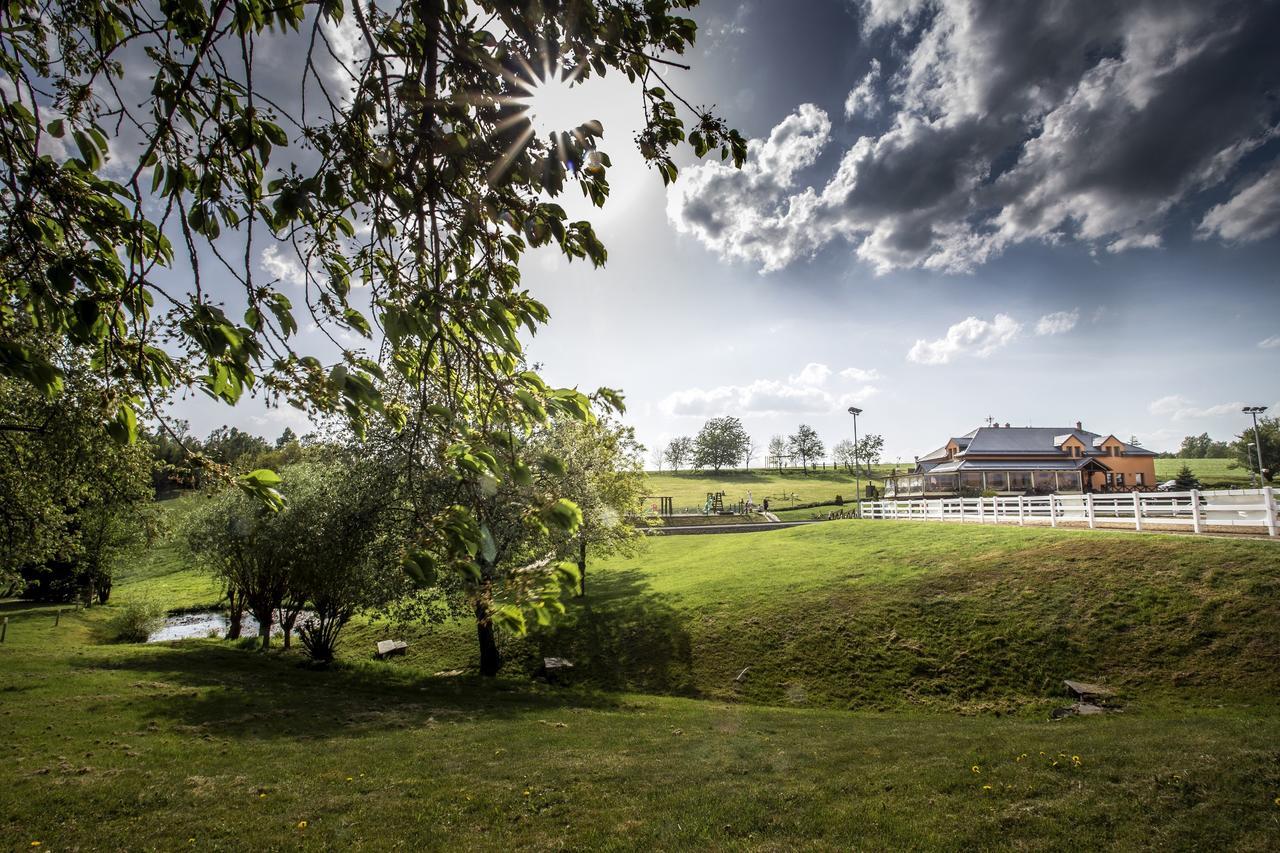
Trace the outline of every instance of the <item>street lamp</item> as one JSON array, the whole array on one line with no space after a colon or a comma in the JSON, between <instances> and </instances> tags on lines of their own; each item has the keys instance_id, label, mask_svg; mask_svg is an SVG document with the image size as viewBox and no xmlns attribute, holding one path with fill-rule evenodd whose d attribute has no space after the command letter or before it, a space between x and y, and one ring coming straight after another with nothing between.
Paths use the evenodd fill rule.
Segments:
<instances>
[{"instance_id":1,"label":"street lamp","mask_svg":"<svg viewBox=\"0 0 1280 853\"><path fill-rule=\"evenodd\" d=\"M1250 414L1253 420L1254 444L1256 452L1258 481L1260 486L1262 480L1262 474L1263 466L1261 446L1258 429L1258 415L1267 412L1268 406L1245 406L1242 410L1243 413Z\"/></svg>"},{"instance_id":2,"label":"street lamp","mask_svg":"<svg viewBox=\"0 0 1280 853\"><path fill-rule=\"evenodd\" d=\"M854 441L855 481L856 485L855 500L856 504L859 508L859 516L860 514L860 503L861 495L857 427L857 416L862 413L861 409L851 406L847 411L854 417Z\"/></svg>"}]
</instances>

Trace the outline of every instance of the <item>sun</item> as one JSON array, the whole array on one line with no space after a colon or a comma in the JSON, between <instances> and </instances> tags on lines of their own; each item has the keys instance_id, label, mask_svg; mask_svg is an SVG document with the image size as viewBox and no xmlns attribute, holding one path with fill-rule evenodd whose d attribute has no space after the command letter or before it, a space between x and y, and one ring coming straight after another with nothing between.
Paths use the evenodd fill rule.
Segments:
<instances>
[{"instance_id":1,"label":"sun","mask_svg":"<svg viewBox=\"0 0 1280 853\"><path fill-rule=\"evenodd\" d=\"M585 122L589 117L583 115L581 97L572 88L574 80L553 71L541 79L536 79L530 84L522 84L528 94L512 99L523 108L524 117L530 122L534 134L539 138L545 139L549 134L570 131Z\"/></svg>"}]
</instances>

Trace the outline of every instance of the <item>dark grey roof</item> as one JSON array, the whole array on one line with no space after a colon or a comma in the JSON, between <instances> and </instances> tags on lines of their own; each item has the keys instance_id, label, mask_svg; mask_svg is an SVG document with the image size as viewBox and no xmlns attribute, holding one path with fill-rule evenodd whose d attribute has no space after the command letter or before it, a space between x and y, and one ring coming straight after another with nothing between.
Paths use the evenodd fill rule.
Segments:
<instances>
[{"instance_id":1,"label":"dark grey roof","mask_svg":"<svg viewBox=\"0 0 1280 853\"><path fill-rule=\"evenodd\" d=\"M1101 463L1094 457L1082 457L1045 460L1014 460L1010 461L994 460L955 460L932 468L928 473L937 474L976 471L991 471L1078 470L1088 465Z\"/></svg>"},{"instance_id":2,"label":"dark grey roof","mask_svg":"<svg viewBox=\"0 0 1280 853\"><path fill-rule=\"evenodd\" d=\"M1014 427L1008 428L982 427L975 431L972 439L962 452L966 455L989 454L1041 454L1061 452L1058 446L1067 435L1074 435L1086 448L1095 447L1095 441L1107 437L1088 431L1065 427ZM1156 455L1152 452L1126 443L1123 450L1130 455Z\"/></svg>"},{"instance_id":3,"label":"dark grey roof","mask_svg":"<svg viewBox=\"0 0 1280 853\"><path fill-rule=\"evenodd\" d=\"M947 458L947 451L945 446L929 452L918 459L919 462L928 462Z\"/></svg>"}]
</instances>

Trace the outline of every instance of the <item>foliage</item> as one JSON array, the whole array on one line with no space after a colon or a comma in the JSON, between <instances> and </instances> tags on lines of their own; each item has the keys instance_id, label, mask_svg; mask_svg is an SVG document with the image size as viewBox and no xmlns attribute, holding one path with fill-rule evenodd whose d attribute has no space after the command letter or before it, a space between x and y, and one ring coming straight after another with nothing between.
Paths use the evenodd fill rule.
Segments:
<instances>
[{"instance_id":1,"label":"foliage","mask_svg":"<svg viewBox=\"0 0 1280 853\"><path fill-rule=\"evenodd\" d=\"M668 443L664 454L667 462L673 470L678 470L693 458L694 450L693 438L686 436L677 436Z\"/></svg>"},{"instance_id":2,"label":"foliage","mask_svg":"<svg viewBox=\"0 0 1280 853\"><path fill-rule=\"evenodd\" d=\"M1230 456L1232 451L1228 442L1212 440L1207 432L1196 436L1188 436L1184 437L1176 454L1177 457L1193 459L1218 458Z\"/></svg>"},{"instance_id":3,"label":"foliage","mask_svg":"<svg viewBox=\"0 0 1280 853\"><path fill-rule=\"evenodd\" d=\"M538 138L522 102L542 79L622 74L635 86L645 121L634 142L665 183L678 176L673 157L684 147L742 165L747 141L708 109L692 107L661 76L694 41L697 24L681 14L694 0L523 3L512 0L396 2L370 7L337 1L269 5L255 0L138 4L19 1L0 9L0 69L10 80L0 117L0 371L52 396L65 378L59 366L19 338L30 329L91 348L115 393L102 413L125 438L135 435L138 410L178 387L196 387L231 405L249 391L301 408L344 416L359 436L375 421L410 433L405 442L433 453L407 459L469 479L519 477L508 439L558 414L587 418L591 401L575 389L553 389L524 363L521 329L533 333L548 320L547 308L520 286L519 260L528 248L552 245L570 259L603 265L608 254L588 221L572 221L553 198L575 184L596 207L610 194L602 124L594 119ZM481 547L479 521L453 504L418 522L421 535L443 530L452 559ZM303 282L306 305L295 306L279 281L264 281L257 268L261 251L288 254ZM238 479L245 492L277 508L283 504L274 479L252 470ZM327 339L312 353L297 335L300 315L309 315ZM203 258L218 257L217 281L233 289L232 306L215 300ZM346 336L377 340L375 360ZM619 393L602 388L595 398L621 409ZM159 282L191 280L186 292L168 290ZM141 98L125 82L152 79ZM341 351L334 363L320 361L332 343ZM554 498L540 509L572 514ZM677 103L691 111L691 125L678 117ZM352 50L334 50L339 37L351 39Z\"/></svg>"},{"instance_id":4,"label":"foliage","mask_svg":"<svg viewBox=\"0 0 1280 853\"><path fill-rule=\"evenodd\" d=\"M870 476L872 466L880 463L883 452L884 438L876 434L870 434L859 439L856 445L852 440L845 439L837 443L832 449L833 461L847 470L851 475L855 473L854 466L856 461L860 469L866 476Z\"/></svg>"},{"instance_id":5,"label":"foliage","mask_svg":"<svg viewBox=\"0 0 1280 853\"><path fill-rule=\"evenodd\" d=\"M1276 471L1280 469L1280 417L1259 417L1257 424L1257 438L1252 424L1237 437L1232 447L1237 462L1248 471L1258 472L1258 451L1249 445L1256 440L1261 446L1262 470L1263 477L1268 481L1272 480Z\"/></svg>"},{"instance_id":6,"label":"foliage","mask_svg":"<svg viewBox=\"0 0 1280 853\"><path fill-rule=\"evenodd\" d=\"M780 474L784 464L790 457L791 453L786 439L780 435L775 435L770 438L767 451L770 465L777 467Z\"/></svg>"},{"instance_id":7,"label":"foliage","mask_svg":"<svg viewBox=\"0 0 1280 853\"><path fill-rule=\"evenodd\" d=\"M810 425L800 424L796 432L788 437L787 449L791 454L800 458L802 462L802 466L807 473L809 461L821 458L825 452L824 445L814 429Z\"/></svg>"},{"instance_id":8,"label":"foliage","mask_svg":"<svg viewBox=\"0 0 1280 853\"><path fill-rule=\"evenodd\" d=\"M1175 477L1175 487L1181 491L1186 491L1194 489L1199 489L1201 485L1200 481L1188 465L1184 464Z\"/></svg>"},{"instance_id":9,"label":"foliage","mask_svg":"<svg viewBox=\"0 0 1280 853\"><path fill-rule=\"evenodd\" d=\"M693 441L693 467L703 469L710 467L716 473L723 467L735 467L746 454L751 441L738 417L724 416L707 420Z\"/></svg>"},{"instance_id":10,"label":"foliage","mask_svg":"<svg viewBox=\"0 0 1280 853\"><path fill-rule=\"evenodd\" d=\"M66 356L61 363L70 368L63 392L50 400L34 391L27 384L0 376L0 589L12 584L20 570L41 589L41 577L55 571L62 576L57 597L64 601L84 588L106 599L115 562L155 532L144 509L152 497L150 461L143 447L122 445L102 427L101 412L106 391L74 356Z\"/></svg>"},{"instance_id":11,"label":"foliage","mask_svg":"<svg viewBox=\"0 0 1280 853\"><path fill-rule=\"evenodd\" d=\"M138 598L127 602L112 619L109 625L110 634L117 642L132 643L145 643L149 637L162 623L166 612L164 607L152 600Z\"/></svg>"},{"instance_id":12,"label":"foliage","mask_svg":"<svg viewBox=\"0 0 1280 853\"><path fill-rule=\"evenodd\" d=\"M558 479L558 490L578 506L582 513L582 522L575 534L563 535L557 552L559 556L576 562L579 576L579 595L585 594L588 552L596 559L633 551L639 535L634 523L647 487L643 466L644 447L635 440L634 429L602 419L590 423L561 419L553 422L535 436L535 444L546 453L556 451L565 471Z\"/></svg>"}]
</instances>

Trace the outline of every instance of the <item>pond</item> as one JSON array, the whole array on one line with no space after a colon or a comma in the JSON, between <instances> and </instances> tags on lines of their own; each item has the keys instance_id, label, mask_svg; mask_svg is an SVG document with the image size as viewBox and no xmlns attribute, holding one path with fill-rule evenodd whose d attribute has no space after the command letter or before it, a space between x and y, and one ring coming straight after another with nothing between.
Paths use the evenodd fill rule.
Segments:
<instances>
[{"instance_id":1,"label":"pond","mask_svg":"<svg viewBox=\"0 0 1280 853\"><path fill-rule=\"evenodd\" d=\"M149 634L147 642L152 643L194 638L214 637L220 639L225 638L229 625L228 614L224 611L207 611L167 616L161 627ZM258 623L251 614L245 613L242 618L241 637L256 637L258 633ZM272 628L272 636L282 636L283 632L281 625L277 621ZM303 613L299 615L295 626L300 625L309 614Z\"/></svg>"}]
</instances>

